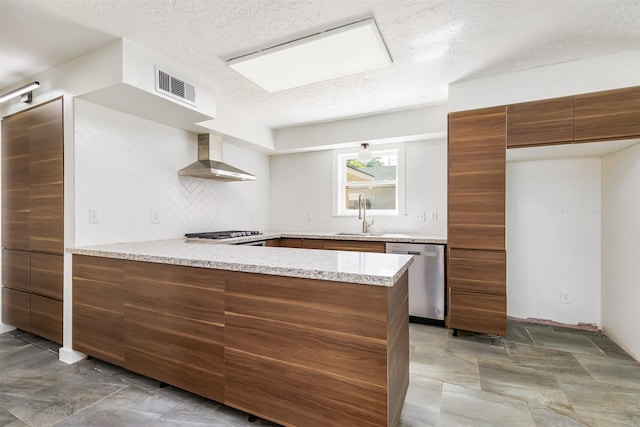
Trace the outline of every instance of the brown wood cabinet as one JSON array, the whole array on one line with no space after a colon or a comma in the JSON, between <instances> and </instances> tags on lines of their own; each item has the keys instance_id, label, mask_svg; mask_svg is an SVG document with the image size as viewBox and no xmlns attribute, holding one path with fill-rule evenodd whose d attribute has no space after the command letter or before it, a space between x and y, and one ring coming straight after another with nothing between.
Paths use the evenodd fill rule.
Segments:
<instances>
[{"instance_id":1,"label":"brown wood cabinet","mask_svg":"<svg viewBox=\"0 0 640 427\"><path fill-rule=\"evenodd\" d=\"M409 381L408 274L404 274L393 287L359 285L346 283L238 272L73 255L73 345L75 349L126 368L284 425L328 425L393 426L398 424Z\"/></svg>"},{"instance_id":2,"label":"brown wood cabinet","mask_svg":"<svg viewBox=\"0 0 640 427\"><path fill-rule=\"evenodd\" d=\"M505 266L505 209L506 111L505 106L449 114L448 167L448 266L447 271L448 301L447 324L450 328L500 334L506 333L506 279L500 275ZM505 308L500 308L495 299L501 299ZM468 321L470 317L477 317L475 322Z\"/></svg>"},{"instance_id":3,"label":"brown wood cabinet","mask_svg":"<svg viewBox=\"0 0 640 427\"><path fill-rule=\"evenodd\" d=\"M7 287L2 287L2 317L4 323L14 326L17 328L27 331L31 331L31 293L17 290Z\"/></svg>"},{"instance_id":4,"label":"brown wood cabinet","mask_svg":"<svg viewBox=\"0 0 640 427\"><path fill-rule=\"evenodd\" d=\"M345 240L334 240L326 239L324 242L324 249L329 250L354 251L361 252L370 252L385 253L385 242L369 241Z\"/></svg>"},{"instance_id":5,"label":"brown wood cabinet","mask_svg":"<svg viewBox=\"0 0 640 427\"><path fill-rule=\"evenodd\" d=\"M447 325L452 328L499 334L506 333L505 173L506 147L511 148L556 144L602 141L640 137L640 86L622 89L459 112L449 114L448 177L448 304Z\"/></svg>"},{"instance_id":6,"label":"brown wood cabinet","mask_svg":"<svg viewBox=\"0 0 640 427\"><path fill-rule=\"evenodd\" d=\"M506 131L505 121L506 117L505 106L465 112L449 114L448 169L448 246L454 248L505 250L505 191Z\"/></svg>"},{"instance_id":7,"label":"brown wood cabinet","mask_svg":"<svg viewBox=\"0 0 640 427\"><path fill-rule=\"evenodd\" d=\"M124 260L73 255L73 349L77 350L114 364L124 366L125 355L124 330L125 292L124 267Z\"/></svg>"},{"instance_id":8,"label":"brown wood cabinet","mask_svg":"<svg viewBox=\"0 0 640 427\"><path fill-rule=\"evenodd\" d=\"M511 148L527 146L534 146L571 143L573 139L573 97L558 98L515 104L507 106L507 147Z\"/></svg>"},{"instance_id":9,"label":"brown wood cabinet","mask_svg":"<svg viewBox=\"0 0 640 427\"><path fill-rule=\"evenodd\" d=\"M2 252L2 284L6 287L27 292L31 292L31 253L26 251L22 251L3 249Z\"/></svg>"},{"instance_id":10,"label":"brown wood cabinet","mask_svg":"<svg viewBox=\"0 0 640 427\"><path fill-rule=\"evenodd\" d=\"M635 87L578 95L574 97L574 142L586 142L591 141L636 138L640 137L640 87Z\"/></svg>"},{"instance_id":11,"label":"brown wood cabinet","mask_svg":"<svg viewBox=\"0 0 640 427\"><path fill-rule=\"evenodd\" d=\"M386 375L389 369L408 372L408 330L399 326L408 319L407 274L401 279L402 283L390 288L295 278L230 272L226 286L227 302L225 335L226 403L237 408L251 408L251 412L286 425L345 425L376 426L397 425L408 381L407 375ZM398 379L390 384L389 378ZM317 408L334 408L321 411Z\"/></svg>"},{"instance_id":12,"label":"brown wood cabinet","mask_svg":"<svg viewBox=\"0 0 640 427\"><path fill-rule=\"evenodd\" d=\"M376 241L343 240L329 239L292 238L279 238L265 241L267 246L313 249L337 250L348 251L372 252L385 253L385 243Z\"/></svg>"},{"instance_id":13,"label":"brown wood cabinet","mask_svg":"<svg viewBox=\"0 0 640 427\"><path fill-rule=\"evenodd\" d=\"M63 337L63 332L62 328L63 322L63 305L62 301L37 295L32 293L31 298L30 314L31 320L31 333L35 334L54 342L61 344Z\"/></svg>"},{"instance_id":14,"label":"brown wood cabinet","mask_svg":"<svg viewBox=\"0 0 640 427\"><path fill-rule=\"evenodd\" d=\"M63 102L60 98L4 118L2 122L2 207L3 287L29 292L29 322L16 323L10 305L3 303L3 322L7 323L62 344L63 251ZM14 299L21 305L24 298ZM24 304L17 309L23 311Z\"/></svg>"},{"instance_id":15,"label":"brown wood cabinet","mask_svg":"<svg viewBox=\"0 0 640 427\"><path fill-rule=\"evenodd\" d=\"M125 367L132 370L220 402L224 401L224 364L225 291L224 272L217 270L161 264L127 261L125 265L126 291L124 321Z\"/></svg>"},{"instance_id":16,"label":"brown wood cabinet","mask_svg":"<svg viewBox=\"0 0 640 427\"><path fill-rule=\"evenodd\" d=\"M505 251L458 249L451 248L449 252L448 265L448 284L449 292L448 297L450 318L455 324L456 329L493 333L504 335L506 331L506 255Z\"/></svg>"}]
</instances>

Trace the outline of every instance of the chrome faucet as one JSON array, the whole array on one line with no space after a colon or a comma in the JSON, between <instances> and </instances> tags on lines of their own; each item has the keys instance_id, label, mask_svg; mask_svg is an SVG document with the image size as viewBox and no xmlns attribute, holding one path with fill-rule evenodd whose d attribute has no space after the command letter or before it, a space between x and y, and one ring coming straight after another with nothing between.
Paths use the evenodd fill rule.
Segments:
<instances>
[{"instance_id":1,"label":"chrome faucet","mask_svg":"<svg viewBox=\"0 0 640 427\"><path fill-rule=\"evenodd\" d=\"M364 194L360 193L358 200L358 219L362 219L362 232L367 233L370 227L373 225L374 221L373 218L371 223L368 223L366 219L366 200Z\"/></svg>"}]
</instances>

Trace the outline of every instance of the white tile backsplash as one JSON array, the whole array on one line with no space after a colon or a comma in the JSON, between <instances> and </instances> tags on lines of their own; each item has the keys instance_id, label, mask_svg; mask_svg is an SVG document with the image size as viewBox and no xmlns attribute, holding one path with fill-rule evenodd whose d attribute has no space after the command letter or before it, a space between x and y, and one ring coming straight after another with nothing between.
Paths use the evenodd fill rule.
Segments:
<instances>
[{"instance_id":1,"label":"white tile backsplash","mask_svg":"<svg viewBox=\"0 0 640 427\"><path fill-rule=\"evenodd\" d=\"M186 232L235 228L260 230L268 228L269 178L269 158L265 155L228 144L224 145L225 161L257 176L256 182L224 182L177 176L177 171L197 160L197 136L193 133L162 125L89 102L75 99L75 154L76 246L95 244L179 237ZM89 224L89 209L98 211L99 220L97 224ZM154 224L151 219L152 210L158 210L159 222Z\"/></svg>"}]
</instances>

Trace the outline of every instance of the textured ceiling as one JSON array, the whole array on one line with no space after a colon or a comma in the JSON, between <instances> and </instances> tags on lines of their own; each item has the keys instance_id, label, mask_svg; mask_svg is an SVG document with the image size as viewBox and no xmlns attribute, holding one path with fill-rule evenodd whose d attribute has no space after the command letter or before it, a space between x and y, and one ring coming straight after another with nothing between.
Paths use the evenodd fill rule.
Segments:
<instances>
[{"instance_id":1,"label":"textured ceiling","mask_svg":"<svg viewBox=\"0 0 640 427\"><path fill-rule=\"evenodd\" d=\"M398 109L446 101L448 84L456 81L510 72L632 49L640 49L640 1L592 0L416 1L394 0L20 0L0 0L0 87L6 87L19 79L106 43L114 36L125 38L166 56L168 62L187 67L216 88L219 107L244 115L271 127L280 127ZM394 61L391 67L336 79L278 93L268 94L226 66L223 60L281 42L370 16L374 17Z\"/></svg>"}]
</instances>

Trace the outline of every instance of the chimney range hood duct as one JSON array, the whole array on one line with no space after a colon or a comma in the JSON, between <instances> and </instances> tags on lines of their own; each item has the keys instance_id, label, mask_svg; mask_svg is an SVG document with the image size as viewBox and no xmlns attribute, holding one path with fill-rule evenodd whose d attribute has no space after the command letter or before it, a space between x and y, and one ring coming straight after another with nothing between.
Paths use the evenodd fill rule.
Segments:
<instances>
[{"instance_id":1,"label":"chimney range hood duct","mask_svg":"<svg viewBox=\"0 0 640 427\"><path fill-rule=\"evenodd\" d=\"M222 153L223 147L222 136L213 134L198 134L198 160L190 165L178 171L178 175L183 176L187 176L224 181L252 181L257 180L255 176L227 164L222 161Z\"/></svg>"}]
</instances>

